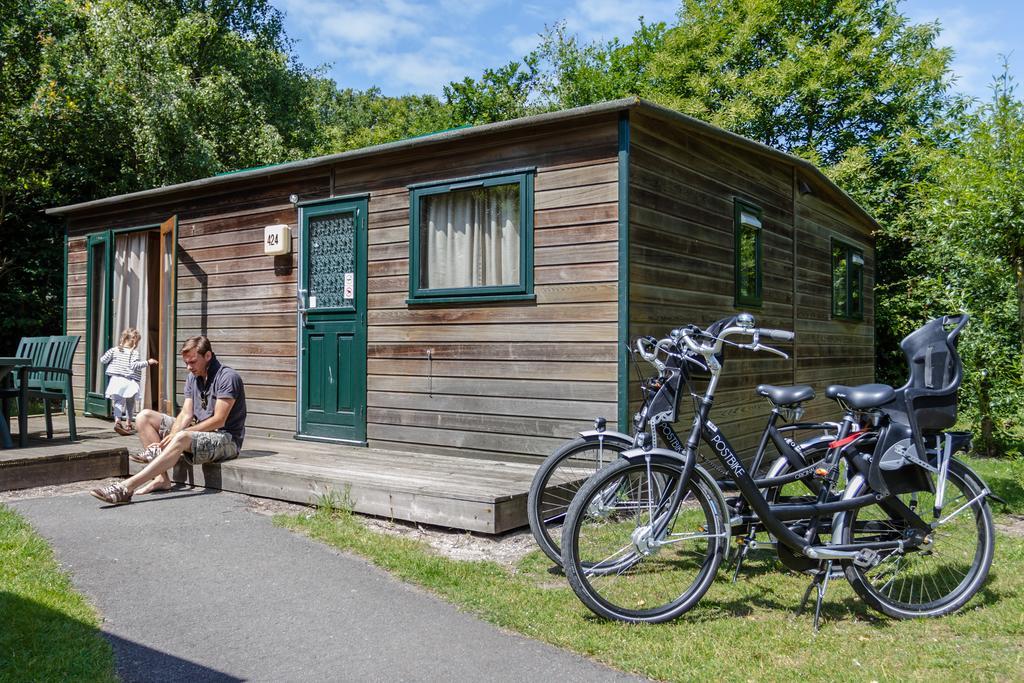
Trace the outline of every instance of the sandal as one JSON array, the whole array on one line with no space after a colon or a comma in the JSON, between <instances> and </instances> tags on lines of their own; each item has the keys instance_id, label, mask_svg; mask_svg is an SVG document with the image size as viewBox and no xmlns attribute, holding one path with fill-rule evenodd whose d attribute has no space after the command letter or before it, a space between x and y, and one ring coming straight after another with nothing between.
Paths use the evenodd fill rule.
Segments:
<instances>
[{"instance_id":1,"label":"sandal","mask_svg":"<svg viewBox=\"0 0 1024 683\"><path fill-rule=\"evenodd\" d=\"M161 453L161 449L158 444L153 444L137 454L129 454L129 459L140 464L148 464Z\"/></svg>"},{"instance_id":2,"label":"sandal","mask_svg":"<svg viewBox=\"0 0 1024 683\"><path fill-rule=\"evenodd\" d=\"M115 422L114 427L114 431L123 436L129 436L134 434L134 429L133 431L130 427L126 427L119 422Z\"/></svg>"}]
</instances>

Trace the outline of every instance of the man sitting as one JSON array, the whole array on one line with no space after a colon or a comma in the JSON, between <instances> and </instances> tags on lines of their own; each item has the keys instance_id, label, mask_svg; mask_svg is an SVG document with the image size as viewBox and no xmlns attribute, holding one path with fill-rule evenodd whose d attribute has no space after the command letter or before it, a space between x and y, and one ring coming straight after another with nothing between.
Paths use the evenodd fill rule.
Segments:
<instances>
[{"instance_id":1,"label":"man sitting","mask_svg":"<svg viewBox=\"0 0 1024 683\"><path fill-rule=\"evenodd\" d=\"M92 495L106 503L114 505L130 503L133 495L171 488L173 484L167 472L183 457L192 465L226 461L238 456L245 435L246 403L243 382L235 370L221 364L214 355L209 341L204 335L187 339L181 349L182 359L190 374L186 380L183 404L177 418L151 410L144 410L136 417L137 432L144 448L141 454L129 456L135 461L147 464L144 469L130 478L91 491Z\"/></svg>"}]
</instances>

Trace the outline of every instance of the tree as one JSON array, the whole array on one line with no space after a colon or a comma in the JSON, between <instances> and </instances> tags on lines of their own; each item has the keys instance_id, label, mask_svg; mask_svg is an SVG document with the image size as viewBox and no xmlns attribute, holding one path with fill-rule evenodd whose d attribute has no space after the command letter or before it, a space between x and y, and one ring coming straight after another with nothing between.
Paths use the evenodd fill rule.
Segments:
<instances>
[{"instance_id":1,"label":"tree","mask_svg":"<svg viewBox=\"0 0 1024 683\"><path fill-rule=\"evenodd\" d=\"M451 82L444 87L445 98L452 111L454 120L465 126L506 120L535 113L541 109L529 101L535 89L538 75L536 58L530 54L521 61L513 61L496 69L486 69L479 81L467 76L460 82Z\"/></svg>"},{"instance_id":2,"label":"tree","mask_svg":"<svg viewBox=\"0 0 1024 683\"><path fill-rule=\"evenodd\" d=\"M970 312L973 321L962 345L968 375L963 396L982 424L983 451L994 453L999 441L1017 432L1018 443L1024 435L1024 413L1019 400L1024 391L1024 102L1017 98L1008 65L1004 63L1002 74L994 81L992 99L973 108L962 103L942 125L952 143L934 153L934 172L930 180L920 186L917 201L918 228L911 236L911 251L908 258L916 267L916 276L905 281L901 290L916 289L941 308Z\"/></svg>"},{"instance_id":3,"label":"tree","mask_svg":"<svg viewBox=\"0 0 1024 683\"><path fill-rule=\"evenodd\" d=\"M683 0L679 23L669 31L650 68L658 100L683 112L828 167L841 163L850 151L858 148L872 157L886 152L886 143L907 130L926 126L942 107L951 51L933 46L939 28L934 24L910 25L892 0Z\"/></svg>"},{"instance_id":4,"label":"tree","mask_svg":"<svg viewBox=\"0 0 1024 683\"><path fill-rule=\"evenodd\" d=\"M587 105L634 95L642 95L650 90L649 65L655 53L661 46L666 31L664 23L646 24L640 16L639 25L630 42L622 43L617 38L610 41L586 43L567 31L565 21L558 22L541 33L539 46L524 57L495 69L486 69L479 80L467 77L460 82L451 82L443 89L454 120L462 124L488 123L533 114Z\"/></svg>"},{"instance_id":5,"label":"tree","mask_svg":"<svg viewBox=\"0 0 1024 683\"><path fill-rule=\"evenodd\" d=\"M448 129L455 125L451 108L432 95L407 95L399 97L385 97L378 88L371 88L365 91L346 89L336 94L335 114L328 127L329 145L332 152L336 152L389 142Z\"/></svg>"},{"instance_id":6,"label":"tree","mask_svg":"<svg viewBox=\"0 0 1024 683\"><path fill-rule=\"evenodd\" d=\"M642 16L638 18L639 26L628 43L622 43L617 38L606 42L582 43L577 36L567 33L565 21L555 23L541 35L541 44L530 54L530 59L539 65L535 85L535 97L544 109L558 109L581 106L629 96L644 96L652 90L650 65L654 57L663 46L667 28L664 23L646 24Z\"/></svg>"},{"instance_id":7,"label":"tree","mask_svg":"<svg viewBox=\"0 0 1024 683\"><path fill-rule=\"evenodd\" d=\"M0 298L0 343L9 350L20 335L59 331L62 284L61 225L40 215L43 208L212 175L224 171L305 157L327 149L327 122L334 114L334 85L293 62L278 12L265 0L163 0L147 4L132 0L105 0L82 4L56 0L22 3L0 0L0 233L5 236L0 261L5 296Z\"/></svg>"}]
</instances>

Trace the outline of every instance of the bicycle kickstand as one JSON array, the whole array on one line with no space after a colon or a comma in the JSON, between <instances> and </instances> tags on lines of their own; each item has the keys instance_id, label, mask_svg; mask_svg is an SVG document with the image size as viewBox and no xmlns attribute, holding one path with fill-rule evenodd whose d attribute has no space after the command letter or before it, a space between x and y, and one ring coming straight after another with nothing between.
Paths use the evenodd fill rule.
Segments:
<instances>
[{"instance_id":1,"label":"bicycle kickstand","mask_svg":"<svg viewBox=\"0 0 1024 683\"><path fill-rule=\"evenodd\" d=\"M747 553L749 552L750 546L745 544L737 550L735 562L735 568L732 579L732 583L737 583L739 574L741 570L742 565Z\"/></svg>"},{"instance_id":2,"label":"bicycle kickstand","mask_svg":"<svg viewBox=\"0 0 1024 683\"><path fill-rule=\"evenodd\" d=\"M824 571L818 571L810 583L796 612L797 617L803 613L812 591L817 590L813 627L815 632L819 631L821 609L832 572L833 561L830 560L825 563Z\"/></svg>"}]
</instances>

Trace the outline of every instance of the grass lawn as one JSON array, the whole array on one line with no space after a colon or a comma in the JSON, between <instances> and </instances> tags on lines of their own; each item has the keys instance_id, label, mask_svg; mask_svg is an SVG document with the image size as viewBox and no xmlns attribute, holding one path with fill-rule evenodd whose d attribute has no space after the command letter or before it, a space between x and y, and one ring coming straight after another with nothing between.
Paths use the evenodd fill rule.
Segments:
<instances>
[{"instance_id":1,"label":"grass lawn","mask_svg":"<svg viewBox=\"0 0 1024 683\"><path fill-rule=\"evenodd\" d=\"M770 551L757 551L734 585L724 570L699 605L675 622L659 625L628 625L596 619L578 600L540 551L529 554L512 571L492 562L465 562L439 557L418 542L377 534L346 512L321 511L313 515L278 517L277 522L337 547L356 552L403 579L424 586L449 601L496 624L555 645L582 653L620 669L667 681L700 679L832 681L939 680L1021 680L1024 675L1024 536L998 531L994 564L985 587L960 613L940 619L897 621L869 610L843 580L831 582L820 632L814 634L810 614L795 618L794 611L809 581L805 577L782 571ZM969 461L1009 505L994 504L997 525L1009 523L1024 510L1024 461Z\"/></svg>"},{"instance_id":2,"label":"grass lawn","mask_svg":"<svg viewBox=\"0 0 1024 683\"><path fill-rule=\"evenodd\" d=\"M99 617L82 596L74 591L67 576L59 569L47 544L26 522L7 507L0 505L0 681L116 681L112 648L99 632Z\"/></svg>"}]
</instances>

